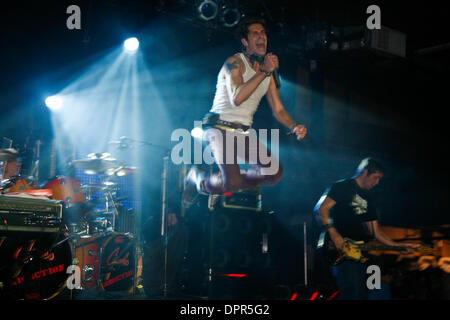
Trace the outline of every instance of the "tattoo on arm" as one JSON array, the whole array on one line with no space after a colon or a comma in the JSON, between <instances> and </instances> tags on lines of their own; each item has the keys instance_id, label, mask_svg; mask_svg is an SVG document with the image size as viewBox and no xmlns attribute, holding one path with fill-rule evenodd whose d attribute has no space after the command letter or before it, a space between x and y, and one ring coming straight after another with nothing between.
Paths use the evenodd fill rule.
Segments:
<instances>
[{"instance_id":1,"label":"tattoo on arm","mask_svg":"<svg viewBox=\"0 0 450 320\"><path fill-rule=\"evenodd\" d=\"M230 63L226 63L227 69L229 72L233 69L235 69L239 68L240 65L238 60L236 60Z\"/></svg>"},{"instance_id":2,"label":"tattoo on arm","mask_svg":"<svg viewBox=\"0 0 450 320\"><path fill-rule=\"evenodd\" d=\"M227 89L229 93L230 97L235 98L238 93L239 89L239 88L242 84L243 80L239 70L240 70L242 62L238 59L234 58L231 58L226 61L225 66L225 70L227 77Z\"/></svg>"}]
</instances>

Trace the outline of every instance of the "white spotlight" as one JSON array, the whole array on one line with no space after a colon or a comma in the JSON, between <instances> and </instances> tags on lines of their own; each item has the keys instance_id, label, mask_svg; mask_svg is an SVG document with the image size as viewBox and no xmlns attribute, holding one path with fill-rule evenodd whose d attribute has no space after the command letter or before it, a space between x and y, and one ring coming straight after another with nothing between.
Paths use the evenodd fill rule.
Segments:
<instances>
[{"instance_id":1,"label":"white spotlight","mask_svg":"<svg viewBox=\"0 0 450 320\"><path fill-rule=\"evenodd\" d=\"M61 97L57 96L50 96L45 99L45 102L46 106L52 110L57 110L61 108L63 104L63 101Z\"/></svg>"},{"instance_id":2,"label":"white spotlight","mask_svg":"<svg viewBox=\"0 0 450 320\"><path fill-rule=\"evenodd\" d=\"M203 138L203 132L202 128L198 127L196 127L191 130L191 136L196 139L202 140Z\"/></svg>"},{"instance_id":3,"label":"white spotlight","mask_svg":"<svg viewBox=\"0 0 450 320\"><path fill-rule=\"evenodd\" d=\"M124 46L125 50L130 51L128 52L133 52L137 50L139 46L139 42L137 38L135 36L124 41Z\"/></svg>"}]
</instances>

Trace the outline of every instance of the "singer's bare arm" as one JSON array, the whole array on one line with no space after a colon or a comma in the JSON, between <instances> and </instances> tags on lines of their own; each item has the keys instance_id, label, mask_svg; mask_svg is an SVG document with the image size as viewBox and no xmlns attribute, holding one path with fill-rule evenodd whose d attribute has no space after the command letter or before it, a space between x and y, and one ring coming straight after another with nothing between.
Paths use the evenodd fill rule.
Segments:
<instances>
[{"instance_id":1,"label":"singer's bare arm","mask_svg":"<svg viewBox=\"0 0 450 320\"><path fill-rule=\"evenodd\" d=\"M295 125L295 121L291 117L285 109L283 104L279 96L277 87L274 80L272 75L271 78L270 83L267 94L267 99L270 106L272 110L274 116L280 123L289 128L294 125Z\"/></svg>"},{"instance_id":2,"label":"singer's bare arm","mask_svg":"<svg viewBox=\"0 0 450 320\"><path fill-rule=\"evenodd\" d=\"M225 65L226 69L226 81L228 93L232 100L230 101L233 106L238 106L247 99L254 91L260 83L264 80L266 76L264 72L260 71L256 72L256 74L246 82L244 83L242 76L245 70L245 67L240 57L238 56L232 56L226 60Z\"/></svg>"},{"instance_id":3,"label":"singer's bare arm","mask_svg":"<svg viewBox=\"0 0 450 320\"><path fill-rule=\"evenodd\" d=\"M278 93L278 88L276 87L274 79L272 74L271 78L270 83L267 94L267 99L270 106L271 106L274 117L282 124L288 128L296 135L298 140L302 140L307 134L307 129L304 125L300 124L296 124L296 123L285 109L282 103Z\"/></svg>"}]
</instances>

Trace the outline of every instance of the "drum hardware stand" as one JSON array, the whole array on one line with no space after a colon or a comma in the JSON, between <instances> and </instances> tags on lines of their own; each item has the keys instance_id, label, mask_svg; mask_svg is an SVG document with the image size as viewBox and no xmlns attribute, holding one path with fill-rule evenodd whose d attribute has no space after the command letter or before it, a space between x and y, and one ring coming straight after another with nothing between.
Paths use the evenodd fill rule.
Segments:
<instances>
[{"instance_id":1,"label":"drum hardware stand","mask_svg":"<svg viewBox=\"0 0 450 320\"><path fill-rule=\"evenodd\" d=\"M143 141L134 140L127 138L128 141L138 143L160 149L164 151L166 155L163 158L163 172L161 178L162 197L161 201L162 205L161 214L161 235L163 243L164 249L164 274L163 293L163 297L167 297L168 291L167 275L168 263L168 236L167 231L168 227L167 222L168 207L167 190L167 182L169 167L169 156L171 152L171 149L167 149L166 147L158 145ZM138 261L136 261L135 266L137 272ZM121 141L125 140L122 136ZM136 253L135 258L136 259L138 258Z\"/></svg>"},{"instance_id":2,"label":"drum hardware stand","mask_svg":"<svg viewBox=\"0 0 450 320\"><path fill-rule=\"evenodd\" d=\"M5 137L3 137L3 141L4 141L0 147L2 148L6 147L7 149L11 149L13 144L13 140ZM2 166L1 178L3 179L4 175L5 175L6 167L5 162L6 162L5 160Z\"/></svg>"},{"instance_id":3,"label":"drum hardware stand","mask_svg":"<svg viewBox=\"0 0 450 320\"><path fill-rule=\"evenodd\" d=\"M56 176L56 141L54 138L51 142L50 161L49 176L52 177Z\"/></svg>"},{"instance_id":4,"label":"drum hardware stand","mask_svg":"<svg viewBox=\"0 0 450 320\"><path fill-rule=\"evenodd\" d=\"M105 194L106 202L106 211L107 213L109 209L108 204L108 196L112 204L113 210L112 223L112 227L111 225L112 230L115 230L116 222L116 216L118 216L118 211L117 206L113 197L110 190L106 190Z\"/></svg>"},{"instance_id":5,"label":"drum hardware stand","mask_svg":"<svg viewBox=\"0 0 450 320\"><path fill-rule=\"evenodd\" d=\"M37 140L36 143L36 148L34 154L34 163L30 174L34 179L37 183L39 180L39 175L40 157L40 148L42 144L43 143L39 140Z\"/></svg>"}]
</instances>

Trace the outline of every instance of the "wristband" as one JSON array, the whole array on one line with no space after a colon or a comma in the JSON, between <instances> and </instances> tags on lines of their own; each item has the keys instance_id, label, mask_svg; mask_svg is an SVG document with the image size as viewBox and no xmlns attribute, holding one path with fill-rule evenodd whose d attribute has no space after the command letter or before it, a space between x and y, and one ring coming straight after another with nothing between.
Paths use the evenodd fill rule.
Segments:
<instances>
[{"instance_id":1,"label":"wristband","mask_svg":"<svg viewBox=\"0 0 450 320\"><path fill-rule=\"evenodd\" d=\"M266 71L263 69L260 70L264 73L265 73L266 77L269 77L272 73L273 72Z\"/></svg>"},{"instance_id":2,"label":"wristband","mask_svg":"<svg viewBox=\"0 0 450 320\"><path fill-rule=\"evenodd\" d=\"M289 125L289 129L292 133L293 131L293 129L298 125L296 123L292 124L290 127Z\"/></svg>"},{"instance_id":3,"label":"wristband","mask_svg":"<svg viewBox=\"0 0 450 320\"><path fill-rule=\"evenodd\" d=\"M323 227L325 227L327 229L334 227L333 221L334 223L333 219L330 218L327 224L324 224Z\"/></svg>"}]
</instances>

